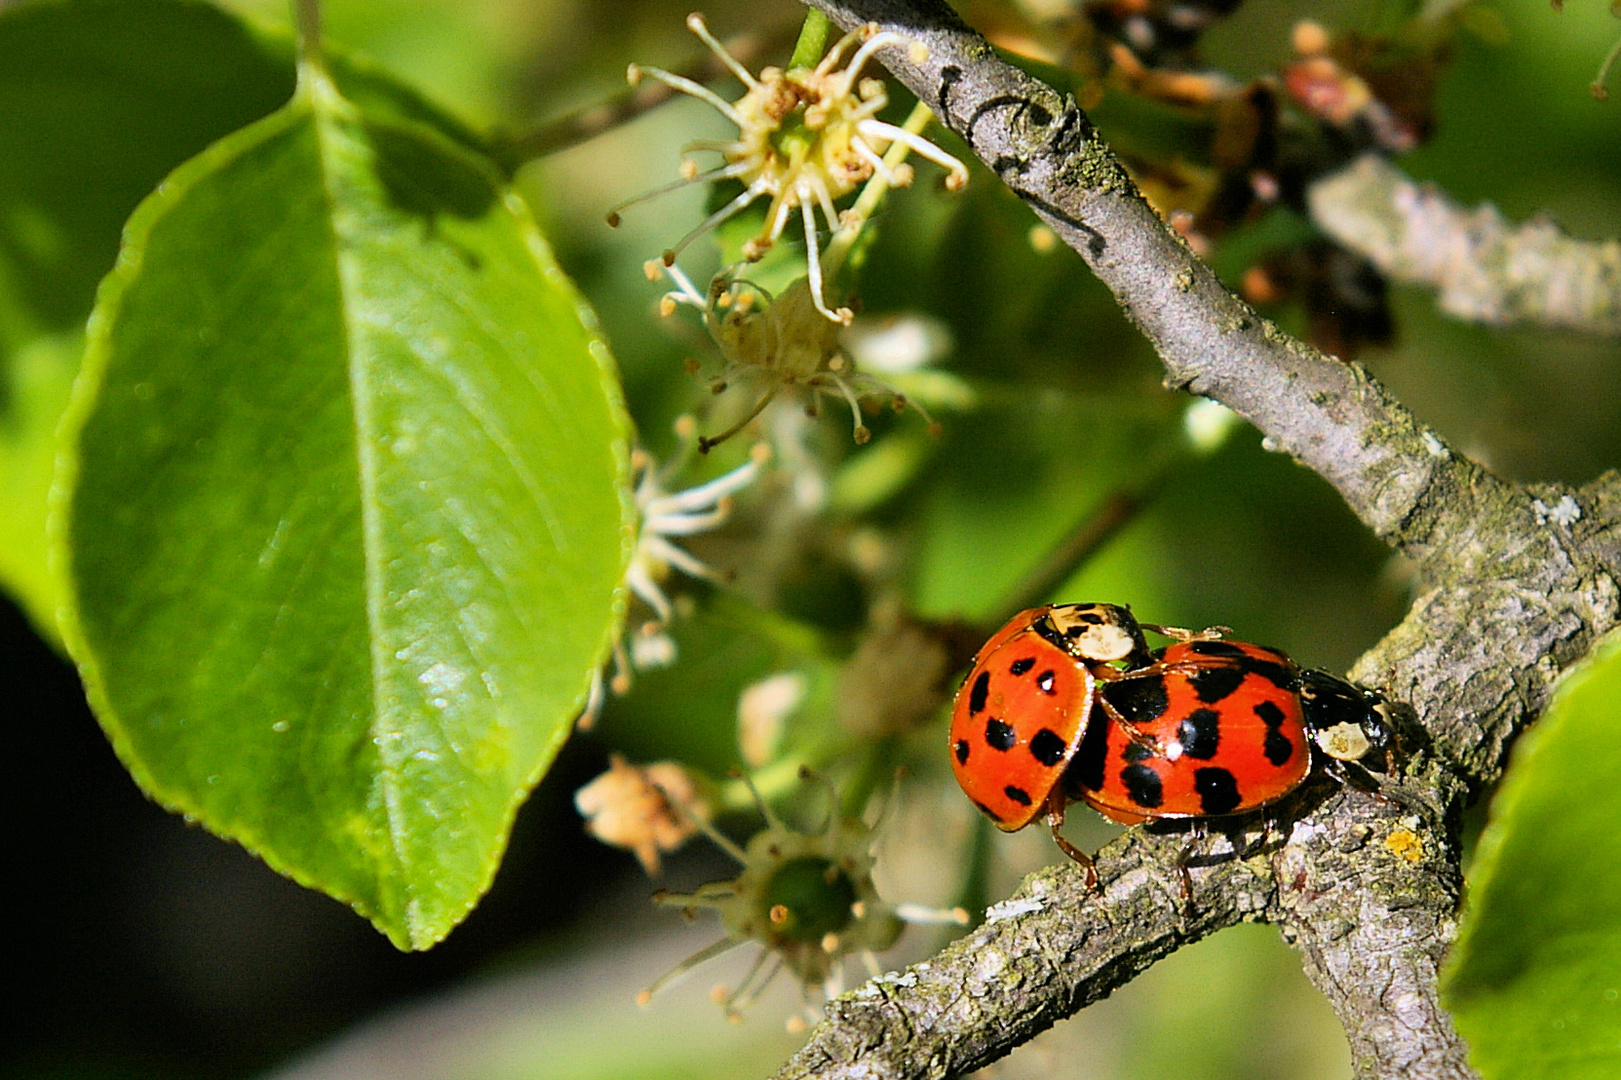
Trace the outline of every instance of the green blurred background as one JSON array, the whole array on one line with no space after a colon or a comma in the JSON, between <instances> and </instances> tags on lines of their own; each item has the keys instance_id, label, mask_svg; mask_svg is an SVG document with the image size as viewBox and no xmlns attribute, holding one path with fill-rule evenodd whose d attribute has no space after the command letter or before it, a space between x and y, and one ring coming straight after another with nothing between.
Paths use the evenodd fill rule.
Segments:
<instances>
[{"instance_id":1,"label":"green blurred background","mask_svg":"<svg viewBox=\"0 0 1621 1080\"><path fill-rule=\"evenodd\" d=\"M652 908L640 868L583 835L571 796L617 750L637 761L670 754L719 770L733 761L730 706L739 685L803 656L738 603L714 602L678 629L685 663L642 680L591 735L574 739L524 811L493 892L444 945L424 955L399 955L358 918L145 802L116 762L83 704L71 671L8 603L0 627L11 749L6 781L18 866L8 905L15 1004L4 1017L3 1075L22 1077L575 1077L764 1076L795 1044L781 1022L798 1001L785 979L735 1027L705 993L724 973L706 969L638 1012L633 993L719 931ZM1185 401L1160 390L1157 362L1072 252L1037 253L1027 240L1031 215L978 168L967 193L948 199L922 182L886 207L862 292L868 313L926 313L950 328L956 347L939 365L971 386L978 405L944 413L945 435L930 441L912 416L885 422L868 448L847 447L842 421L825 420L836 471L835 541L874 528L890 561L887 579L922 615L984 619L1060 537L1111 492L1151 484L1144 509L1058 592L1062 598L1128 601L1147 619L1182 625L1225 624L1313 665L1341 671L1403 613L1409 576L1320 483L1241 428L1216 452L1159 475L1156 464L1179 442ZM1441 79L1436 137L1399 164L1467 202L1489 198L1516 219L1544 211L1585 239L1621 232L1621 102L1594 103L1585 87L1621 24L1590 0L1571 0L1560 14L1538 0L1498 0L1475 7ZM515 131L620 93L629 60L683 67L699 54L681 22L690 4L524 0L332 0L325 7L329 37L376 60L473 124ZM1351 1072L1336 1023L1271 928L1240 927L1184 952L987 1071L1001 1078L1334 1078ZM1424 420L1460 448L1512 478L1583 482L1621 461L1621 343L1565 333L1473 327L1439 316L1425 290L1392 288L1397 340L1360 358ZM600 310L647 446L668 453L671 420L704 396L680 366L694 339L658 322L641 264L703 210L696 189L628 214L617 232L601 224L608 204L671 179L682 144L726 131L709 109L683 100L524 168L519 178L565 267ZM950 903L958 883L917 853L940 843L963 852L977 835L943 768L922 764L885 839L882 887L890 898ZM1287 61L1289 26L1306 16L1335 29L1386 26L1392 5L1371 0L1301 7L1278 0L1250 0L1206 38L1210 65L1249 78ZM874 590L826 549L799 553L773 595L778 610L831 636L859 628ZM750 27L785 59L802 10L786 1L706 6L722 37ZM994 900L1055 853L1043 836L995 837L985 893ZM679 889L732 871L701 839L669 863L665 886ZM282 0L239 0L231 6L264 21L286 21ZM918 956L938 940L912 931L893 961ZM1109 835L1090 819L1071 831L1082 847ZM721 566L735 550L724 535L703 551ZM972 21L1000 13L959 4ZM940 725L917 744L931 754Z\"/></svg>"}]
</instances>

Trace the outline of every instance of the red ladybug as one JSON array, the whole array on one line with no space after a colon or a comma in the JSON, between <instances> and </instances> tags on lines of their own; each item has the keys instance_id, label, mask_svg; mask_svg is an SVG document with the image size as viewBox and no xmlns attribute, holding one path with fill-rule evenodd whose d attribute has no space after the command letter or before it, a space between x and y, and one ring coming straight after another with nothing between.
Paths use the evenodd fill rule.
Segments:
<instances>
[{"instance_id":1,"label":"red ladybug","mask_svg":"<svg viewBox=\"0 0 1621 1080\"><path fill-rule=\"evenodd\" d=\"M1157 662L1099 689L1102 699L1135 728L1134 734L1119 724L1092 724L1065 777L1066 792L1118 823L1132 824L1152 818L1193 818L1240 814L1272 803L1297 787L1310 770L1311 756L1296 664L1280 651L1246 643L1225 641L1190 641L1162 649Z\"/></svg>"},{"instance_id":2,"label":"red ladybug","mask_svg":"<svg viewBox=\"0 0 1621 1080\"><path fill-rule=\"evenodd\" d=\"M1019 613L981 648L955 699L950 734L953 769L960 785L975 804L1005 832L1020 829L1045 812L1055 843L1073 859L1090 868L1091 860L1058 834L1068 798L1060 781L1087 732L1109 714L1129 731L1129 720L1113 714L1106 703L1098 713L1098 684L1125 676L1124 671L1152 663L1142 629L1127 608L1108 604L1048 605ZM1195 636L1150 625L1157 632Z\"/></svg>"},{"instance_id":3,"label":"red ladybug","mask_svg":"<svg viewBox=\"0 0 1621 1080\"><path fill-rule=\"evenodd\" d=\"M1136 622L1128 610L1114 605L1088 604L1039 608L1019 614L981 649L954 705L950 735L955 775L966 793L1004 831L1018 830L1044 812L1056 844L1095 878L1090 859L1058 835L1067 802L1084 801L1112 820L1129 824L1157 818L1200 819L1245 813L1271 804L1297 788L1311 772L1314 745L1325 758L1325 770L1345 781L1345 765L1382 750L1388 764L1393 742L1382 699L1323 672L1301 670L1283 651L1219 638L1220 628L1197 633ZM1179 639L1160 651L1148 653L1142 628Z\"/></svg>"}]
</instances>

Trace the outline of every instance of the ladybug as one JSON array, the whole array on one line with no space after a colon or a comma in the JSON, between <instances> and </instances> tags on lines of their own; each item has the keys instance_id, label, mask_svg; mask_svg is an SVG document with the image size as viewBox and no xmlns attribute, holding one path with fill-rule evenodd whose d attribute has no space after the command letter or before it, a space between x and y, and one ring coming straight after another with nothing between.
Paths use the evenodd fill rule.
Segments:
<instances>
[{"instance_id":1,"label":"ladybug","mask_svg":"<svg viewBox=\"0 0 1621 1080\"><path fill-rule=\"evenodd\" d=\"M1282 650L1220 638L1223 627L1197 632L1137 623L1127 609L1105 603L1037 608L1017 616L981 649L954 705L950 736L954 771L966 794L1004 831L1018 830L1044 812L1058 847L1087 869L1089 884L1096 880L1091 860L1058 835L1068 802L1083 801L1110 819L1127 825L1153 819L1202 819L1240 814L1270 805L1296 789L1311 772L1315 752L1340 782L1352 782L1345 768L1380 750L1389 768L1394 741L1383 699L1324 672L1302 669ZM1177 640L1150 654L1143 628Z\"/></svg>"},{"instance_id":2,"label":"ladybug","mask_svg":"<svg viewBox=\"0 0 1621 1080\"><path fill-rule=\"evenodd\" d=\"M1058 834L1068 799L1060 782L1088 731L1099 721L1097 687L1102 680L1121 677L1120 663L1128 669L1152 663L1142 628L1126 608L1109 604L1070 604L1039 607L1019 613L981 648L955 699L949 736L954 774L966 794L1003 831L1016 831L1045 812L1057 846L1088 868L1091 861Z\"/></svg>"},{"instance_id":3,"label":"ladybug","mask_svg":"<svg viewBox=\"0 0 1621 1080\"><path fill-rule=\"evenodd\" d=\"M1100 688L1099 712L1107 705L1130 721L1138 737L1119 724L1092 724L1065 777L1066 794L1085 802L1111 820L1129 825L1153 818L1201 818L1244 813L1274 802L1299 786L1311 768L1308 730L1299 689L1301 672L1284 652L1243 642L1202 640L1176 643L1158 652L1155 663Z\"/></svg>"}]
</instances>

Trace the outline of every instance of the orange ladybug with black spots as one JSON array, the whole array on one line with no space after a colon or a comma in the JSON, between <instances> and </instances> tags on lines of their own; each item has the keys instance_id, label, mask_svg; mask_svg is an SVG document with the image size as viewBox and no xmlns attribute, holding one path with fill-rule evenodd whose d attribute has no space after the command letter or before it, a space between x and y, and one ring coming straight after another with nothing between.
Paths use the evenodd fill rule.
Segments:
<instances>
[{"instance_id":1,"label":"orange ladybug with black spots","mask_svg":"<svg viewBox=\"0 0 1621 1080\"><path fill-rule=\"evenodd\" d=\"M955 699L949 736L954 774L967 795L1001 830L1014 832L1045 813L1056 843L1075 860L1090 867L1090 860L1058 834L1068 800L1059 781L1093 722L1099 681L1118 675L1114 664L1141 665L1150 660L1142 630L1126 608L1107 604L1048 605L1019 613L981 648Z\"/></svg>"},{"instance_id":2,"label":"orange ladybug with black spots","mask_svg":"<svg viewBox=\"0 0 1621 1080\"><path fill-rule=\"evenodd\" d=\"M1065 778L1066 794L1087 803L1111 820L1131 825L1151 818L1203 818L1245 813L1276 801L1300 785L1310 770L1311 759L1305 715L1298 691L1300 670L1285 653L1261 646L1231 641L1178 642L1158 652L1156 663L1129 677L1100 686L1100 712L1106 703L1136 730L1105 722L1090 726Z\"/></svg>"},{"instance_id":3,"label":"orange ladybug with black spots","mask_svg":"<svg viewBox=\"0 0 1621 1080\"><path fill-rule=\"evenodd\" d=\"M1389 767L1394 740L1383 698L1323 672L1301 669L1281 650L1219 638L1223 627L1197 632L1136 622L1127 608L1103 603L1034 608L1015 617L980 650L954 704L950 734L953 769L965 793L1004 831L1018 830L1044 814L1056 844L1096 879L1090 859L1058 834L1068 802L1083 801L1111 820L1131 824L1153 819L1200 819L1241 814L1270 805L1299 787L1320 759L1326 771L1345 783L1345 766L1380 751ZM1142 630L1176 638L1174 644L1149 653Z\"/></svg>"}]
</instances>

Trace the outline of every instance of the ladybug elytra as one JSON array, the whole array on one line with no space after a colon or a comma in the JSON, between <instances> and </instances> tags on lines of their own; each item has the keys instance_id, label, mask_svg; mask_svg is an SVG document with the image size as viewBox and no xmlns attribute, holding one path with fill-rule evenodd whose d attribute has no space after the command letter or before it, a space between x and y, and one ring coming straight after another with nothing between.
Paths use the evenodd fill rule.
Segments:
<instances>
[{"instance_id":1,"label":"ladybug elytra","mask_svg":"<svg viewBox=\"0 0 1621 1080\"><path fill-rule=\"evenodd\" d=\"M1311 772L1315 750L1324 760L1324 771L1346 782L1345 766L1378 751L1389 761L1394 741L1381 697L1320 671L1302 669L1281 650L1220 638L1222 627L1200 632L1138 623L1126 608L1104 603L1036 608L1016 616L981 649L955 701L950 732L953 769L966 794L1004 831L1019 830L1044 812L1056 844L1095 878L1090 859L1058 835L1067 803L1083 801L1109 819L1128 825L1152 819L1200 819L1241 814L1270 805L1299 787ZM1174 638L1172 645L1149 653L1143 629Z\"/></svg>"}]
</instances>

